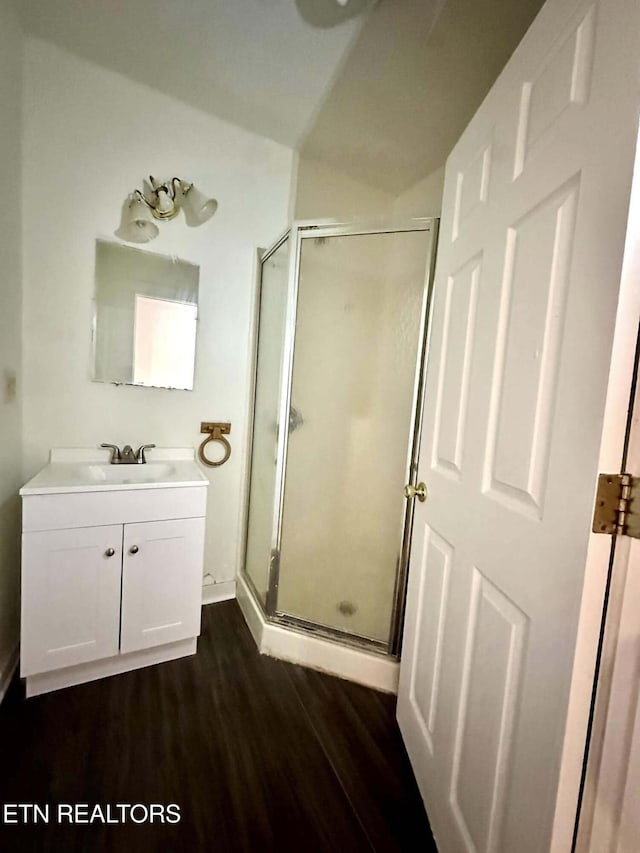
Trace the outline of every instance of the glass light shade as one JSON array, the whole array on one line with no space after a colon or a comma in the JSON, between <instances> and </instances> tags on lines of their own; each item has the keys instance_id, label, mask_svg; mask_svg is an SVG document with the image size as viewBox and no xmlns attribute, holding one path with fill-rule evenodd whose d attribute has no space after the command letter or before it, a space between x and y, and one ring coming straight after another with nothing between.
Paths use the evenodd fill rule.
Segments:
<instances>
[{"instance_id":1,"label":"glass light shade","mask_svg":"<svg viewBox=\"0 0 640 853\"><path fill-rule=\"evenodd\" d=\"M159 231L158 227L152 220L151 212L141 199L133 197L124 207L120 227L115 233L119 238L128 242L145 243L157 237Z\"/></svg>"},{"instance_id":2,"label":"glass light shade","mask_svg":"<svg viewBox=\"0 0 640 853\"><path fill-rule=\"evenodd\" d=\"M193 183L190 188L183 194L182 205L184 212L187 225L191 227L196 227L207 221L213 216L217 209L219 203L214 199L208 198L194 187Z\"/></svg>"},{"instance_id":3,"label":"glass light shade","mask_svg":"<svg viewBox=\"0 0 640 853\"><path fill-rule=\"evenodd\" d=\"M155 204L155 209L152 214L155 218L164 219L170 219L177 215L178 211L174 202L165 189L159 188L156 192L156 196L157 200Z\"/></svg>"}]
</instances>

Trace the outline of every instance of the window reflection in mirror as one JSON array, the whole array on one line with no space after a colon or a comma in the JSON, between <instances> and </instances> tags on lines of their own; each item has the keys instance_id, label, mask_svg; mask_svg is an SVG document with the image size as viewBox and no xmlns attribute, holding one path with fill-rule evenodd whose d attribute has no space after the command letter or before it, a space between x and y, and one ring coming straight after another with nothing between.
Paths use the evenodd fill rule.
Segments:
<instances>
[{"instance_id":1,"label":"window reflection in mirror","mask_svg":"<svg viewBox=\"0 0 640 853\"><path fill-rule=\"evenodd\" d=\"M97 239L96 244L96 280L94 333L94 380L99 381L155 387L192 390L194 379L199 273L199 267L186 261Z\"/></svg>"}]
</instances>

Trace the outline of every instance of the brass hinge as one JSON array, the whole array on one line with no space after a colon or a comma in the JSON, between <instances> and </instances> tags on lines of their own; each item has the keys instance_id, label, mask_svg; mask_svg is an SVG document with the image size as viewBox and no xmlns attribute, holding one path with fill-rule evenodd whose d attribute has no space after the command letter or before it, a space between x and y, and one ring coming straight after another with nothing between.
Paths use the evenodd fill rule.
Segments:
<instances>
[{"instance_id":1,"label":"brass hinge","mask_svg":"<svg viewBox=\"0 0 640 853\"><path fill-rule=\"evenodd\" d=\"M619 535L625 535L634 538L640 538L640 478L626 473L621 474L600 474L598 480L598 486L594 511L592 532Z\"/></svg>"}]
</instances>

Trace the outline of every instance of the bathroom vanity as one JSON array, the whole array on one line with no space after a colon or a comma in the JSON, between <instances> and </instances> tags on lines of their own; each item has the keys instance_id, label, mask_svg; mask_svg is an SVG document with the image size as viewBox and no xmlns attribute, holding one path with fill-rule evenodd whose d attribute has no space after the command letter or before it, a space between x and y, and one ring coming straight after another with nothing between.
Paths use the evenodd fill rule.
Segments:
<instances>
[{"instance_id":1,"label":"bathroom vanity","mask_svg":"<svg viewBox=\"0 0 640 853\"><path fill-rule=\"evenodd\" d=\"M200 625L206 502L208 481L196 464L193 450L153 450L152 460L142 465L110 465L105 451L52 450L50 463L21 489L23 509L22 564L21 675L26 678L28 696L196 653Z\"/></svg>"}]
</instances>

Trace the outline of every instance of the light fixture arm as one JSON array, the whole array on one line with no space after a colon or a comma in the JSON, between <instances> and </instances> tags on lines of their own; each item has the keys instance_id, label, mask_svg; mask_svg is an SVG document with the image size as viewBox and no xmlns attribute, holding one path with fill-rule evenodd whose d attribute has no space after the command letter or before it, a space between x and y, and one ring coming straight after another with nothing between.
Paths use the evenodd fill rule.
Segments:
<instances>
[{"instance_id":1,"label":"light fixture arm","mask_svg":"<svg viewBox=\"0 0 640 853\"><path fill-rule=\"evenodd\" d=\"M158 182L154 177L150 175L149 181L157 200L158 191L165 191L171 200L175 201L178 191L185 195L193 188L193 183L179 178L175 176L165 183ZM155 211L157 206L145 196L143 191L137 189L133 191L133 195L140 199L150 210Z\"/></svg>"},{"instance_id":2,"label":"light fixture arm","mask_svg":"<svg viewBox=\"0 0 640 853\"><path fill-rule=\"evenodd\" d=\"M149 209L153 211L155 209L153 203L148 200L140 189L135 189L132 195L137 198L145 204Z\"/></svg>"},{"instance_id":3,"label":"light fixture arm","mask_svg":"<svg viewBox=\"0 0 640 853\"><path fill-rule=\"evenodd\" d=\"M192 182L182 180L181 179L173 177L172 182L178 181L182 194L185 195L190 191L193 186Z\"/></svg>"},{"instance_id":4,"label":"light fixture arm","mask_svg":"<svg viewBox=\"0 0 640 853\"><path fill-rule=\"evenodd\" d=\"M169 220L175 218L179 212L179 206L176 202L176 195L175 178L165 183L158 182L151 174L149 177L149 185L155 198L151 200L145 196L144 192L139 190L135 191L136 196L141 199L150 210L154 218L161 220Z\"/></svg>"}]
</instances>

